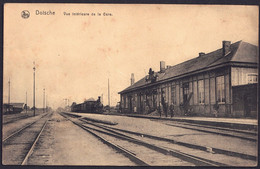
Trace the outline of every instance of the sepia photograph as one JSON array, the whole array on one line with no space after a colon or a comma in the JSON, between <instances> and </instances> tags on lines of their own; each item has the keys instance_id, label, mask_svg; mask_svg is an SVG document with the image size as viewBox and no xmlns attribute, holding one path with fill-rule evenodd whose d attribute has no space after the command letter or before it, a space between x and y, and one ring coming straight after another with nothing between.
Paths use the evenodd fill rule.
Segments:
<instances>
[{"instance_id":1,"label":"sepia photograph","mask_svg":"<svg viewBox=\"0 0 260 169\"><path fill-rule=\"evenodd\" d=\"M258 167L258 74L259 52L259 5L163 4L148 4L46 3L4 3L3 23L3 90L1 107L2 115L2 166L16 165L37 166L162 166L251 167Z\"/></svg>"}]
</instances>

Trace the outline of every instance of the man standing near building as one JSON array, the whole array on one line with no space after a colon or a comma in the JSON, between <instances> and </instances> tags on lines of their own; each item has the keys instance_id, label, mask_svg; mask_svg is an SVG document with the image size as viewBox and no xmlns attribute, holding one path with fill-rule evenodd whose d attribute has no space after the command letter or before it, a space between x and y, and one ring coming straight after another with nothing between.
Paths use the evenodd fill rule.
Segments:
<instances>
[{"instance_id":1,"label":"man standing near building","mask_svg":"<svg viewBox=\"0 0 260 169\"><path fill-rule=\"evenodd\" d=\"M167 102L166 103L164 97L162 97L162 101L163 111L164 112L166 117L167 117L167 113L168 109L167 111L168 107Z\"/></svg>"}]
</instances>

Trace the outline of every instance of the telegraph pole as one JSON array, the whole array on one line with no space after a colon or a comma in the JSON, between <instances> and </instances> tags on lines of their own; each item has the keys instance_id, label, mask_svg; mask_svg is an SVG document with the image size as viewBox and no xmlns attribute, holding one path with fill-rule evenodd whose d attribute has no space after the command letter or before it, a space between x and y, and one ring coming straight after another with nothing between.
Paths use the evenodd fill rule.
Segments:
<instances>
[{"instance_id":1,"label":"telegraph pole","mask_svg":"<svg viewBox=\"0 0 260 169\"><path fill-rule=\"evenodd\" d=\"M67 98L64 99L65 103L65 109L66 111L67 102Z\"/></svg>"},{"instance_id":2,"label":"telegraph pole","mask_svg":"<svg viewBox=\"0 0 260 169\"><path fill-rule=\"evenodd\" d=\"M47 93L46 95L46 112L48 112L48 106L47 97Z\"/></svg>"},{"instance_id":3,"label":"telegraph pole","mask_svg":"<svg viewBox=\"0 0 260 169\"><path fill-rule=\"evenodd\" d=\"M35 115L35 72L36 68L35 67L35 62L33 62L34 64L33 71L34 69L33 78L34 76L33 89L33 101L34 113L34 117Z\"/></svg>"},{"instance_id":4,"label":"telegraph pole","mask_svg":"<svg viewBox=\"0 0 260 169\"><path fill-rule=\"evenodd\" d=\"M8 86L9 87L8 94L9 92L8 97L8 103L10 106L10 79L9 77Z\"/></svg>"},{"instance_id":5,"label":"telegraph pole","mask_svg":"<svg viewBox=\"0 0 260 169\"><path fill-rule=\"evenodd\" d=\"M101 98L101 102L103 105L103 94L102 92Z\"/></svg>"},{"instance_id":6,"label":"telegraph pole","mask_svg":"<svg viewBox=\"0 0 260 169\"><path fill-rule=\"evenodd\" d=\"M109 77L108 80L108 101L109 111L110 113L110 90L109 81Z\"/></svg>"},{"instance_id":7,"label":"telegraph pole","mask_svg":"<svg viewBox=\"0 0 260 169\"><path fill-rule=\"evenodd\" d=\"M10 110L10 79L9 77L8 85L9 89L8 87L8 113Z\"/></svg>"},{"instance_id":8,"label":"telegraph pole","mask_svg":"<svg viewBox=\"0 0 260 169\"><path fill-rule=\"evenodd\" d=\"M45 87L43 90L43 114L45 111Z\"/></svg>"},{"instance_id":9,"label":"telegraph pole","mask_svg":"<svg viewBox=\"0 0 260 169\"><path fill-rule=\"evenodd\" d=\"M26 114L27 112L27 105L28 107L27 102L27 90L26 93Z\"/></svg>"}]
</instances>

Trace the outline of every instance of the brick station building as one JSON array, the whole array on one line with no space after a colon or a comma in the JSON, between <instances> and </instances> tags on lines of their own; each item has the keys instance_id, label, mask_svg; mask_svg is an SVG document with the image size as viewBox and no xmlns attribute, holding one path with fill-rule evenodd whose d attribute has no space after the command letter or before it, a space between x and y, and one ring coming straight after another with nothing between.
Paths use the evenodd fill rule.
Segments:
<instances>
[{"instance_id":1,"label":"brick station building","mask_svg":"<svg viewBox=\"0 0 260 169\"><path fill-rule=\"evenodd\" d=\"M217 116L220 117L257 117L257 94L258 72L258 47L249 43L241 41L231 44L231 41L223 41L221 49L208 53L199 53L199 56L179 64L165 67L165 61L160 61L160 71L156 72L150 69L148 75L133 84L133 74L131 80L131 85L119 93L121 101L121 107L122 113L136 113L145 114L157 111L160 104L169 110L170 105L174 106L175 115Z\"/></svg>"}]
</instances>

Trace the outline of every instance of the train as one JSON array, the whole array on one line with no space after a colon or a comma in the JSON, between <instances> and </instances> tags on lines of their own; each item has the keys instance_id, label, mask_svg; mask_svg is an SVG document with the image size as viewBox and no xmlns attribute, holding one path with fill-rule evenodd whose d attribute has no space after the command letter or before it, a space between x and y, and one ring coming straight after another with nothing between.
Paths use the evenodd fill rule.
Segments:
<instances>
[{"instance_id":1,"label":"train","mask_svg":"<svg viewBox=\"0 0 260 169\"><path fill-rule=\"evenodd\" d=\"M95 101L84 101L83 103L77 104L74 102L71 107L71 111L73 112L88 113L99 113L99 114L103 113L103 105L100 100L100 97L97 97L99 98Z\"/></svg>"}]
</instances>

